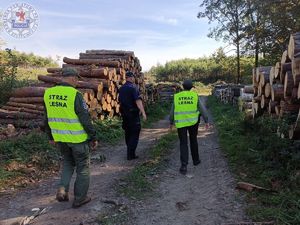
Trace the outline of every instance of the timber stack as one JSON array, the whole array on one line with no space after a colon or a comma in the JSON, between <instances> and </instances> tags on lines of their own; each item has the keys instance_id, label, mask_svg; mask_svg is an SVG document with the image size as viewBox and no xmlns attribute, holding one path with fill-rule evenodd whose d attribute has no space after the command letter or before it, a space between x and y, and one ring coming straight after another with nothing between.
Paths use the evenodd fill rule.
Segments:
<instances>
[{"instance_id":1,"label":"timber stack","mask_svg":"<svg viewBox=\"0 0 300 225\"><path fill-rule=\"evenodd\" d=\"M223 103L237 105L241 94L241 90L244 86L243 85L231 84L221 83L223 84L217 84L213 85L214 87L212 93L215 96Z\"/></svg>"},{"instance_id":2,"label":"timber stack","mask_svg":"<svg viewBox=\"0 0 300 225\"><path fill-rule=\"evenodd\" d=\"M158 83L155 87L157 93L156 100L157 101L162 101L169 102L173 100L174 93L175 94L179 92L182 91L182 88L180 84L176 83Z\"/></svg>"},{"instance_id":3,"label":"timber stack","mask_svg":"<svg viewBox=\"0 0 300 225\"><path fill-rule=\"evenodd\" d=\"M290 121L291 121L289 133L288 135L290 139L300 139L300 61L300 32L290 35L289 45L287 50L283 52L281 59L274 66L270 66L254 68L252 73L253 89L254 96L252 102L252 111L253 119L264 114L268 114L272 116L281 118L285 116L289 117Z\"/></svg>"},{"instance_id":4,"label":"timber stack","mask_svg":"<svg viewBox=\"0 0 300 225\"><path fill-rule=\"evenodd\" d=\"M61 68L47 68L48 74L38 76L39 83L33 86L20 88L14 90L7 104L0 109L0 114L1 122L7 121L17 126L30 126L33 124L41 124L44 112L43 97L45 90L50 87L54 86L62 81L62 68L75 68L81 77L76 88L81 92L89 108L89 112L92 118L96 120L102 120L107 117L111 118L120 114L120 105L118 101L119 89L125 82L125 77L126 71L132 71L136 76L136 84L140 91L144 102L148 101L145 85L144 75L141 71L141 68L139 60L132 51L102 50L88 50L84 53L79 53L79 59L63 58L64 63ZM27 121L35 121L34 123Z\"/></svg>"}]
</instances>

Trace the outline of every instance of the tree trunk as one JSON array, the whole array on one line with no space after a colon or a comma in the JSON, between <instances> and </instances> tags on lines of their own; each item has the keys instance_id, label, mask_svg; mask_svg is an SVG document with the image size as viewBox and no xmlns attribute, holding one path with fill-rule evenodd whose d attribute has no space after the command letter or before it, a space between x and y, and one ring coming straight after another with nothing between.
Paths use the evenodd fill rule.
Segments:
<instances>
[{"instance_id":1,"label":"tree trunk","mask_svg":"<svg viewBox=\"0 0 300 225\"><path fill-rule=\"evenodd\" d=\"M272 101L279 101L284 98L284 86L280 84L274 84L276 85L272 85L271 92L271 97Z\"/></svg>"},{"instance_id":2,"label":"tree trunk","mask_svg":"<svg viewBox=\"0 0 300 225\"><path fill-rule=\"evenodd\" d=\"M119 67L120 65L120 63L116 61L109 61L94 59L73 59L65 57L63 59L64 64L65 63L76 65L96 65L112 67Z\"/></svg>"},{"instance_id":3,"label":"tree trunk","mask_svg":"<svg viewBox=\"0 0 300 225\"><path fill-rule=\"evenodd\" d=\"M21 98L23 97L19 98L11 97L10 99L9 97L9 102L24 103L30 104L31 103L44 103L44 101L43 97L25 97Z\"/></svg>"},{"instance_id":4,"label":"tree trunk","mask_svg":"<svg viewBox=\"0 0 300 225\"><path fill-rule=\"evenodd\" d=\"M45 87L21 87L23 88L18 88L13 90L12 95L12 97L43 97L44 93L46 89Z\"/></svg>"},{"instance_id":5,"label":"tree trunk","mask_svg":"<svg viewBox=\"0 0 300 225\"><path fill-rule=\"evenodd\" d=\"M285 76L284 83L284 98L288 97L292 95L292 91L294 86L293 76L291 71L287 71Z\"/></svg>"}]
</instances>

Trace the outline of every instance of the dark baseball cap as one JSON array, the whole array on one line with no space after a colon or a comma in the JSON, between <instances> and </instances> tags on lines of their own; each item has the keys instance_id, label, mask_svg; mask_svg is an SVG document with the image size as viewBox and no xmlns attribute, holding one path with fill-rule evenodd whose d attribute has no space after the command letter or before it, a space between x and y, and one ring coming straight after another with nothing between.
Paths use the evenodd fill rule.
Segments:
<instances>
[{"instance_id":1,"label":"dark baseball cap","mask_svg":"<svg viewBox=\"0 0 300 225\"><path fill-rule=\"evenodd\" d=\"M63 68L62 71L62 76L66 77L75 76L79 78L80 78L78 71L74 68Z\"/></svg>"},{"instance_id":2,"label":"dark baseball cap","mask_svg":"<svg viewBox=\"0 0 300 225\"><path fill-rule=\"evenodd\" d=\"M126 77L135 77L133 72L129 71L126 72Z\"/></svg>"},{"instance_id":3,"label":"dark baseball cap","mask_svg":"<svg viewBox=\"0 0 300 225\"><path fill-rule=\"evenodd\" d=\"M193 84L194 83L190 80L184 80L183 85L184 89L192 89L190 88L194 87Z\"/></svg>"}]
</instances>

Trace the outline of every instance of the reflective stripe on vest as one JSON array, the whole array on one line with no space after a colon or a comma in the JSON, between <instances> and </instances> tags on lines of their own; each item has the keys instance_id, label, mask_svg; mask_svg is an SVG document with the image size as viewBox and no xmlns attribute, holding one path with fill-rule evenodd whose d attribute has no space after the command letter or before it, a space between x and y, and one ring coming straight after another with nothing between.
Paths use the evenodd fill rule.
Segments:
<instances>
[{"instance_id":1,"label":"reflective stripe on vest","mask_svg":"<svg viewBox=\"0 0 300 225\"><path fill-rule=\"evenodd\" d=\"M197 123L198 121L200 111L199 113L197 106L198 104L198 94L192 91L183 91L174 95L174 120L176 128L179 128L191 126Z\"/></svg>"},{"instance_id":2,"label":"reflective stripe on vest","mask_svg":"<svg viewBox=\"0 0 300 225\"><path fill-rule=\"evenodd\" d=\"M48 122L54 141L58 142L73 143L81 143L87 140L88 136L80 122L78 117L75 112L75 100L77 92L75 88L67 86L58 86L47 89L45 92L44 98L47 114Z\"/></svg>"}]
</instances>

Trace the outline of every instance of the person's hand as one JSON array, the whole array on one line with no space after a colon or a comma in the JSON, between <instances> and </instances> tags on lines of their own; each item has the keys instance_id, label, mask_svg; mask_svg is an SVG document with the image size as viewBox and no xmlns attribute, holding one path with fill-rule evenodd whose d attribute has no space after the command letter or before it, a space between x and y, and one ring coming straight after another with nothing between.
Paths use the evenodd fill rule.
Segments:
<instances>
[{"instance_id":1,"label":"person's hand","mask_svg":"<svg viewBox=\"0 0 300 225\"><path fill-rule=\"evenodd\" d=\"M90 142L90 146L91 150L96 150L96 149L98 145L98 141L96 140L94 140Z\"/></svg>"},{"instance_id":2,"label":"person's hand","mask_svg":"<svg viewBox=\"0 0 300 225\"><path fill-rule=\"evenodd\" d=\"M142 113L143 119L145 122L147 119L146 113Z\"/></svg>"},{"instance_id":3,"label":"person's hand","mask_svg":"<svg viewBox=\"0 0 300 225\"><path fill-rule=\"evenodd\" d=\"M169 130L172 131L174 126L172 125L174 124L170 124L169 126Z\"/></svg>"},{"instance_id":4,"label":"person's hand","mask_svg":"<svg viewBox=\"0 0 300 225\"><path fill-rule=\"evenodd\" d=\"M49 144L53 146L57 145L55 144L57 143L53 140L49 140Z\"/></svg>"}]
</instances>

